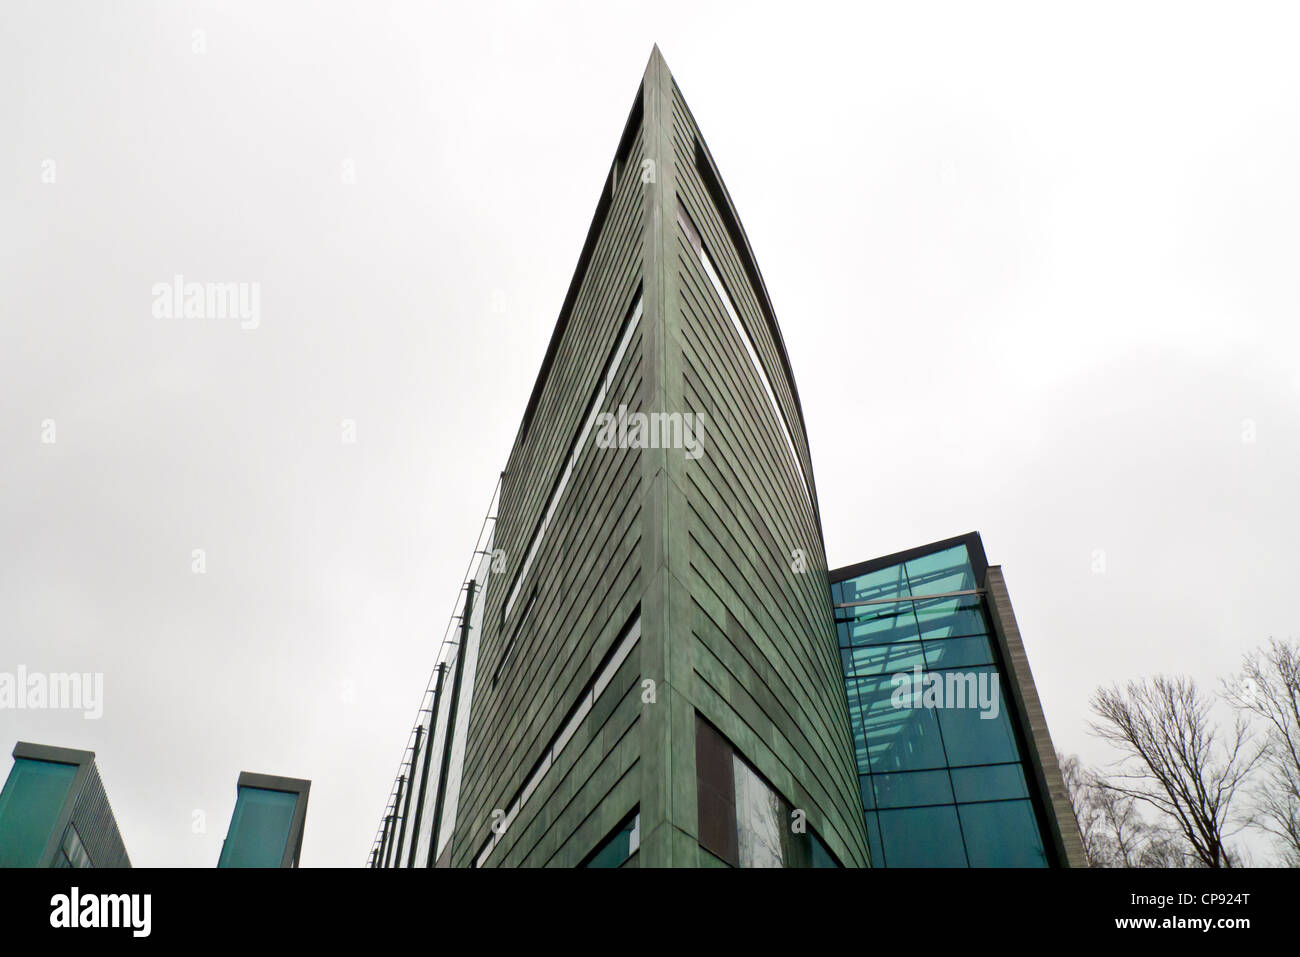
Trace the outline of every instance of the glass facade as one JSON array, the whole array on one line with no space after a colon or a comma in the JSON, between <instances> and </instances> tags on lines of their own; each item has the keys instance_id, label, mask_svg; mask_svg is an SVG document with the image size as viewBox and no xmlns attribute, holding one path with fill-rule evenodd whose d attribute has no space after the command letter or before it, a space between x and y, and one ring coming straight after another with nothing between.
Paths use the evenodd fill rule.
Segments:
<instances>
[{"instance_id":1,"label":"glass facade","mask_svg":"<svg viewBox=\"0 0 1300 957\"><path fill-rule=\"evenodd\" d=\"M0 794L0 867L40 867L40 859L61 812L77 770L77 765L15 757L13 767Z\"/></svg>"},{"instance_id":2,"label":"glass facade","mask_svg":"<svg viewBox=\"0 0 1300 957\"><path fill-rule=\"evenodd\" d=\"M0 868L18 867L49 868L129 868L131 864L96 767L94 752L18 741L13 748L13 765L0 793Z\"/></svg>"},{"instance_id":3,"label":"glass facade","mask_svg":"<svg viewBox=\"0 0 1300 957\"><path fill-rule=\"evenodd\" d=\"M880 567L831 584L839 646L849 708L861 795L874 867L1045 867L1049 864L1028 784L1027 772L1003 689L1004 682L970 554L964 543Z\"/></svg>"},{"instance_id":4,"label":"glass facade","mask_svg":"<svg viewBox=\"0 0 1300 957\"><path fill-rule=\"evenodd\" d=\"M280 867L298 799L298 793L240 786L227 837L223 843L218 868Z\"/></svg>"}]
</instances>

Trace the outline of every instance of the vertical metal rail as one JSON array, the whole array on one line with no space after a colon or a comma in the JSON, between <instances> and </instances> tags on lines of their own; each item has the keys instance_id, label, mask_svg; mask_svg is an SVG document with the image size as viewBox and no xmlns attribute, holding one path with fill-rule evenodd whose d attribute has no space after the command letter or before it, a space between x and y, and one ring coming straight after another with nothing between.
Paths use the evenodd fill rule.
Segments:
<instances>
[{"instance_id":1,"label":"vertical metal rail","mask_svg":"<svg viewBox=\"0 0 1300 957\"><path fill-rule=\"evenodd\" d=\"M416 817L411 823L411 837L406 866L417 867L419 837L428 785L429 765L432 761L437 733L438 714L445 676L451 663L440 659L449 658L452 645L456 645L455 695L451 705L438 785L437 820L426 866L434 867L446 787L445 778L449 765L449 745L453 736L463 671L469 618L476 589L475 568L480 559L490 556L504 472L495 485L461 588L470 592L461 615L454 613L462 603L459 592L437 656L435 668L426 687L425 694L433 693L434 699L428 730L424 734L423 707L417 714L417 723L410 734L424 736L425 760L418 797L412 798L409 792L415 789L413 760L411 764L412 778L406 791L407 811L412 800L416 802ZM406 830L406 816L402 811L401 783L390 795L392 813L383 815L374 838L367 867L402 866L400 849L394 861L394 850L398 844L396 822L400 816ZM407 749L418 755L418 744L413 747L410 735L398 769L400 777L407 764ZM451 629L459 618L460 622L458 634ZM437 689L433 688L436 675Z\"/></svg>"},{"instance_id":2,"label":"vertical metal rail","mask_svg":"<svg viewBox=\"0 0 1300 957\"><path fill-rule=\"evenodd\" d=\"M471 579L467 584L467 592L461 624L448 718L444 741L433 824L433 837L431 841L426 867L433 867L436 862L439 837L446 793L447 778L456 723L456 715L461 687L467 644L475 592L475 582Z\"/></svg>"},{"instance_id":3,"label":"vertical metal rail","mask_svg":"<svg viewBox=\"0 0 1300 957\"><path fill-rule=\"evenodd\" d=\"M393 815L384 815L383 836L380 844L379 853L379 867L386 867L385 854L388 846Z\"/></svg>"},{"instance_id":4,"label":"vertical metal rail","mask_svg":"<svg viewBox=\"0 0 1300 957\"><path fill-rule=\"evenodd\" d=\"M413 777L419 756L419 749L423 727L418 725L415 731L415 739L411 752L411 777L406 788L405 804L402 813L402 822L395 857L397 867L401 867L411 803L414 781Z\"/></svg>"},{"instance_id":5,"label":"vertical metal rail","mask_svg":"<svg viewBox=\"0 0 1300 957\"><path fill-rule=\"evenodd\" d=\"M390 831L390 836L387 856L386 867L392 867L392 860L395 843L393 837L397 829L397 822L400 816L399 811L406 779L405 774L399 777L396 799L394 803L394 807L393 822Z\"/></svg>"},{"instance_id":6,"label":"vertical metal rail","mask_svg":"<svg viewBox=\"0 0 1300 957\"><path fill-rule=\"evenodd\" d=\"M414 868L417 854L419 837L426 797L430 766L432 762L434 744L437 728L438 711L440 710L443 680L446 669L445 663L438 663L436 685L433 696L430 724L425 747L426 752L422 771L418 797L416 804L416 815L413 824L413 832L407 867ZM436 844L436 835L433 840Z\"/></svg>"}]
</instances>

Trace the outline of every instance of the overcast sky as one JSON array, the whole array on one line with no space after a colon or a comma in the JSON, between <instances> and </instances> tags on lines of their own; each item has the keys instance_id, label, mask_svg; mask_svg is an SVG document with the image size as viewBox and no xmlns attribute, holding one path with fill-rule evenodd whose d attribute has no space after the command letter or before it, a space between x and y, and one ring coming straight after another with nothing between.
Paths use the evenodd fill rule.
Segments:
<instances>
[{"instance_id":1,"label":"overcast sky","mask_svg":"<svg viewBox=\"0 0 1300 957\"><path fill-rule=\"evenodd\" d=\"M61 711L0 711L0 748L20 739L93 750L134 864L215 866L243 769L312 779L303 865L362 865L494 483L508 453L652 44L658 41L720 165L768 285L802 397L832 567L976 529L1005 573L1056 746L1098 762L1108 753L1087 731L1087 698L1099 683L1167 671L1212 682L1268 636L1294 637L1300 469L1300 75L1295 22L1281 7L1083 3L1047 14L1041 4L735 4L7 3L0 35L0 670L103 672L104 717ZM186 281L260 283L260 322L154 318L154 284Z\"/></svg>"}]
</instances>

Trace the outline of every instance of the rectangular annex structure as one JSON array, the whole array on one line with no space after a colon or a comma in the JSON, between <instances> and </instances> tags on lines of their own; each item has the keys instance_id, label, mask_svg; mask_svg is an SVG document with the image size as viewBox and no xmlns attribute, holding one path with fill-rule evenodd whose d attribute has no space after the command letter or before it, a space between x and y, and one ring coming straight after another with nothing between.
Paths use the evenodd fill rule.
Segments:
<instances>
[{"instance_id":1,"label":"rectangular annex structure","mask_svg":"<svg viewBox=\"0 0 1300 957\"><path fill-rule=\"evenodd\" d=\"M862 805L875 867L1084 867L1082 844L999 565L989 567L979 533L970 533L831 571L830 577L844 682L849 706Z\"/></svg>"},{"instance_id":2,"label":"rectangular annex structure","mask_svg":"<svg viewBox=\"0 0 1300 957\"><path fill-rule=\"evenodd\" d=\"M21 867L60 868L129 868L131 864L96 765L94 752L19 742L12 751L14 763L0 793L0 868Z\"/></svg>"}]
</instances>

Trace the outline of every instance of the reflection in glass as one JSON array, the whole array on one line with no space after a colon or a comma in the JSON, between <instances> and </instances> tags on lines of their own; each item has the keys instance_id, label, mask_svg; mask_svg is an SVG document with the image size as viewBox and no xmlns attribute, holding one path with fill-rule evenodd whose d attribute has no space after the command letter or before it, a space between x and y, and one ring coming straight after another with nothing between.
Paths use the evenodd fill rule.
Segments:
<instances>
[{"instance_id":1,"label":"reflection in glass","mask_svg":"<svg viewBox=\"0 0 1300 957\"><path fill-rule=\"evenodd\" d=\"M949 764L953 766L1002 763L1020 760L1004 698L1000 686L997 690L996 716L991 716L993 712L974 707L936 709L941 727ZM996 669L985 667L969 669L976 677L985 674L996 677ZM989 679L980 678L982 684Z\"/></svg>"},{"instance_id":2,"label":"reflection in glass","mask_svg":"<svg viewBox=\"0 0 1300 957\"><path fill-rule=\"evenodd\" d=\"M869 769L874 772L939 768L945 765L944 751L934 710L925 708L895 708L892 699L895 686L889 677L857 679L850 683L856 685L860 713L851 716L855 729L860 729L866 740Z\"/></svg>"},{"instance_id":3,"label":"reflection in glass","mask_svg":"<svg viewBox=\"0 0 1300 957\"><path fill-rule=\"evenodd\" d=\"M845 676L863 676L889 674L901 671L910 671L914 666L925 665L921 642L905 642L894 644L840 649Z\"/></svg>"},{"instance_id":4,"label":"reflection in glass","mask_svg":"<svg viewBox=\"0 0 1300 957\"><path fill-rule=\"evenodd\" d=\"M958 809L972 867L1047 867L1046 857L1031 805L1027 800L960 805Z\"/></svg>"},{"instance_id":5,"label":"reflection in glass","mask_svg":"<svg viewBox=\"0 0 1300 957\"><path fill-rule=\"evenodd\" d=\"M976 635L966 637L924 642L924 647L926 663L929 668L950 668L992 664L994 660L992 651L987 635Z\"/></svg>"},{"instance_id":6,"label":"reflection in glass","mask_svg":"<svg viewBox=\"0 0 1300 957\"><path fill-rule=\"evenodd\" d=\"M905 566L906 574L913 594L922 595L974 589L976 585L965 544L956 546L908 561Z\"/></svg>"},{"instance_id":7,"label":"reflection in glass","mask_svg":"<svg viewBox=\"0 0 1300 957\"><path fill-rule=\"evenodd\" d=\"M622 824L597 850L585 866L589 868L617 868L622 866L639 850L640 827L639 810Z\"/></svg>"},{"instance_id":8,"label":"reflection in glass","mask_svg":"<svg viewBox=\"0 0 1300 957\"><path fill-rule=\"evenodd\" d=\"M950 595L978 588L965 544L832 584L832 595L864 816L873 866L1046 866L1046 859L1022 759L1000 680L995 650L980 595ZM895 675L917 675L943 677L943 697L925 708L925 699L907 695L906 702L919 707L894 707ZM984 707L978 695L966 707L955 707L949 693L988 691L997 688L995 707ZM901 597L921 599L839 607L844 604Z\"/></svg>"},{"instance_id":9,"label":"reflection in glass","mask_svg":"<svg viewBox=\"0 0 1300 957\"><path fill-rule=\"evenodd\" d=\"M25 758L15 758L13 766L0 794L0 867L35 867L40 863L41 857L62 809L77 770L75 765Z\"/></svg>"},{"instance_id":10,"label":"reflection in glass","mask_svg":"<svg viewBox=\"0 0 1300 957\"><path fill-rule=\"evenodd\" d=\"M298 797L297 793L242 786L239 790L236 805L218 864L218 868L276 868L280 867Z\"/></svg>"},{"instance_id":11,"label":"reflection in glass","mask_svg":"<svg viewBox=\"0 0 1300 957\"><path fill-rule=\"evenodd\" d=\"M733 758L735 780L736 814L738 833L739 862L741 867L781 867L786 865L782 851L782 835L784 824L780 798L766 783L736 754Z\"/></svg>"},{"instance_id":12,"label":"reflection in glass","mask_svg":"<svg viewBox=\"0 0 1300 957\"><path fill-rule=\"evenodd\" d=\"M963 802L997 800L1029 797L1024 772L1019 763L976 767L953 768L951 772L952 784L957 802Z\"/></svg>"},{"instance_id":13,"label":"reflection in glass","mask_svg":"<svg viewBox=\"0 0 1300 957\"><path fill-rule=\"evenodd\" d=\"M873 779L877 807L881 809L923 805L952 803L953 795L946 769L931 771L876 774Z\"/></svg>"},{"instance_id":14,"label":"reflection in glass","mask_svg":"<svg viewBox=\"0 0 1300 957\"><path fill-rule=\"evenodd\" d=\"M950 805L945 806L878 811L878 816L885 862L888 867L963 867L967 865L956 809Z\"/></svg>"},{"instance_id":15,"label":"reflection in glass","mask_svg":"<svg viewBox=\"0 0 1300 957\"><path fill-rule=\"evenodd\" d=\"M928 600L914 602L916 615L919 623L921 637L925 639L936 639L986 633L986 629L978 596L963 596L961 597Z\"/></svg>"},{"instance_id":16,"label":"reflection in glass","mask_svg":"<svg viewBox=\"0 0 1300 957\"><path fill-rule=\"evenodd\" d=\"M64 836L61 844L61 860L58 866L64 866L72 868L90 868L94 866L74 825L70 822L65 830Z\"/></svg>"}]
</instances>

